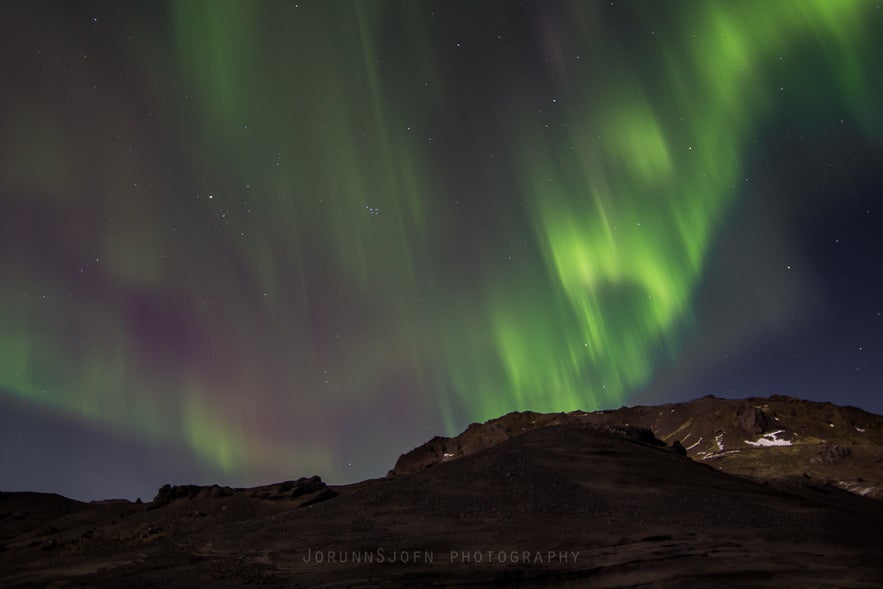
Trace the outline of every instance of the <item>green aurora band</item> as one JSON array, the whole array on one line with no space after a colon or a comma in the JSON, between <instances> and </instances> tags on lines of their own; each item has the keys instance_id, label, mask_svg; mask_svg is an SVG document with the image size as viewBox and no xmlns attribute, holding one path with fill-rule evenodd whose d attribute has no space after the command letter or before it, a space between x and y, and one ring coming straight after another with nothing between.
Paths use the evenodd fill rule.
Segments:
<instances>
[{"instance_id":1,"label":"green aurora band","mask_svg":"<svg viewBox=\"0 0 883 589\"><path fill-rule=\"evenodd\" d=\"M102 162L78 152L76 123L36 102L7 140L16 146L2 171L38 210L74 211L58 229L58 241L70 249L71 275L22 266L0 286L0 392L153 439L184 443L204 462L242 481L315 471L333 479L343 477L340 430L397 448L395 431L341 419L337 407L357 415L385 402L401 420L443 425L448 431L513 410L560 411L616 407L651 379L659 362L675 362L682 343L694 328L691 307L720 224L746 184L742 160L768 119L791 109L800 116L835 105L876 142L883 127L869 72L879 50L870 28L873 1L823 0L674 3L651 19L641 1L624 7L635 33L618 33L629 50L610 50L621 24L599 3L565 3L531 50L549 83L538 91L513 68L500 68L496 102L460 103L456 40L439 33L432 4L415 2L325 2L301 6L278 3L190 0L171 3L162 32L131 37L120 50L145 73L137 87L156 108L155 121L145 121L132 96L106 98ZM471 125L472 152L489 154L478 162L458 153L451 127ZM71 186L88 186L96 203L76 208L65 199ZM475 21L490 21L498 7L470 2ZM133 155L115 147L128 140L144 147ZM180 145L159 150L174 133ZM92 228L86 240L76 226Z\"/></svg>"}]
</instances>

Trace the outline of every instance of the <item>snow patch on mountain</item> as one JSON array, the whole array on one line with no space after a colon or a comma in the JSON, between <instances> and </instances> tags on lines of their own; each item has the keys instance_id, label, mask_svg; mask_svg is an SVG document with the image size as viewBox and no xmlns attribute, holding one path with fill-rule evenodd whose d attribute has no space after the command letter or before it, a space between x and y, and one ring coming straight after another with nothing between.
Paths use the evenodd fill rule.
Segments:
<instances>
[{"instance_id":1,"label":"snow patch on mountain","mask_svg":"<svg viewBox=\"0 0 883 589\"><path fill-rule=\"evenodd\" d=\"M777 430L777 431L766 434L756 441L744 440L746 444L757 447L778 446L788 446L793 445L791 441L780 437L780 435L785 433L785 430Z\"/></svg>"}]
</instances>

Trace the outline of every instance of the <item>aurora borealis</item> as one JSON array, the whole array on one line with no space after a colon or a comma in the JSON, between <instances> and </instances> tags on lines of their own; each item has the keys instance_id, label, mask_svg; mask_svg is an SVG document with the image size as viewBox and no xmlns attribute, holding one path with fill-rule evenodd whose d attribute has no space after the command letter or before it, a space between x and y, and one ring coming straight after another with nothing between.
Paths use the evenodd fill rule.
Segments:
<instances>
[{"instance_id":1,"label":"aurora borealis","mask_svg":"<svg viewBox=\"0 0 883 589\"><path fill-rule=\"evenodd\" d=\"M0 487L65 491L77 497L145 494L166 482L263 483L315 473L336 483L382 475L402 453L427 438L514 410L589 410L702 396L788 394L881 410L883 297L879 201L883 146L883 13L878 2L842 0L772 0L731 2L463 2L182 0L156 3L22 2L5 6L0 169L0 389L4 435ZM110 440L127 451L120 465L103 455Z\"/></svg>"}]
</instances>

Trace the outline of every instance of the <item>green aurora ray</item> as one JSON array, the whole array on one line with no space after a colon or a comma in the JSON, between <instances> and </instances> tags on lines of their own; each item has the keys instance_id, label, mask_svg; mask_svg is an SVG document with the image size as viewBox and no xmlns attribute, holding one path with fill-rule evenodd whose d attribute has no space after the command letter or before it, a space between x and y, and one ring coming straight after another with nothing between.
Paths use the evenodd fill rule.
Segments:
<instances>
[{"instance_id":1,"label":"green aurora ray","mask_svg":"<svg viewBox=\"0 0 883 589\"><path fill-rule=\"evenodd\" d=\"M649 15L647 2L621 3L627 26L601 3L561 3L553 19L540 23L535 46L513 48L513 54L535 56L524 71L488 56L493 99L463 104L467 56L438 22L446 4L374 1L302 3L193 0L169 3L167 22L122 40L120 50L142 73L123 96L103 96L104 119L90 125L35 100L8 130L3 176L16 180L3 191L30 199L35 220L60 213L52 261L29 249L0 286L0 391L148 438L182 443L208 464L241 481L315 471L332 478L344 477L344 433L371 448L401 448L398 434L419 442L425 423L455 432L468 423L515 410L558 411L615 407L650 381L659 362L676 362L683 341L695 333L691 309L718 228L746 184L742 162L770 119L790 110L800 116L833 106L877 142L883 125L874 98L881 80L868 77L879 50L871 28L873 1L826 0L671 3ZM380 405L404 427L405 434L358 419ZM502 5L468 2L469 22L491 23ZM92 155L77 144L83 133L103 137ZM72 186L96 195L87 206L70 202ZM468 129L469 155L459 149ZM535 88L538 70L547 83Z\"/></svg>"}]
</instances>

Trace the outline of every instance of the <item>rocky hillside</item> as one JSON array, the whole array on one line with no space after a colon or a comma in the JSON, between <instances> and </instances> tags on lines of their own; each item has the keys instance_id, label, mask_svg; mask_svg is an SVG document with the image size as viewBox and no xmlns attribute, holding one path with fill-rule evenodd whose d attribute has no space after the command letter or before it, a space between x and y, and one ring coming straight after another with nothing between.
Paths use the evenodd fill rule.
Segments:
<instances>
[{"instance_id":1,"label":"rocky hillside","mask_svg":"<svg viewBox=\"0 0 883 589\"><path fill-rule=\"evenodd\" d=\"M459 455L407 474L340 487L326 487L316 476L248 490L216 486L164 486L151 504L117 501L82 503L36 493L0 493L0 586L7 588L80 586L100 588L238 587L248 585L271 587L588 587L618 589L638 587L865 588L883 586L882 502L800 480L761 484L698 464L637 426L581 423L535 427L544 419L571 419L520 414L496 420L500 428L472 427L461 441ZM509 438L491 445L492 438L505 434Z\"/></svg>"},{"instance_id":2,"label":"rocky hillside","mask_svg":"<svg viewBox=\"0 0 883 589\"><path fill-rule=\"evenodd\" d=\"M729 473L769 480L802 477L874 498L883 498L883 417L854 408L778 396L740 400L721 399L710 396L688 402L655 406L625 407L610 411L545 414L528 412L512 413L482 424L472 424L461 434L453 438L437 437L400 457L388 476L399 476L471 454L535 429L562 424L591 424L614 428L636 427L650 429L656 437L670 445L682 447L687 456Z\"/></svg>"}]
</instances>

